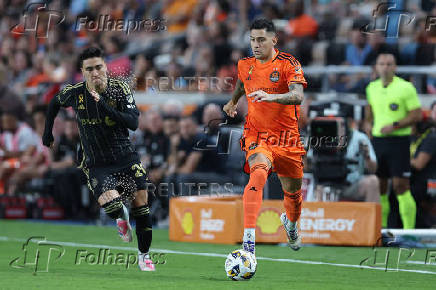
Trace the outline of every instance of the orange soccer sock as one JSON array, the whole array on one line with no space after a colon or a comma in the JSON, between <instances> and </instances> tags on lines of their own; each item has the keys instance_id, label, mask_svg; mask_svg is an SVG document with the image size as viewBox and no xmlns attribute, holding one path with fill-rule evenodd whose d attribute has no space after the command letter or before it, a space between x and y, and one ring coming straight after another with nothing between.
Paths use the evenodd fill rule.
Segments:
<instances>
[{"instance_id":1,"label":"orange soccer sock","mask_svg":"<svg viewBox=\"0 0 436 290\"><path fill-rule=\"evenodd\" d=\"M244 221L244 228L255 228L256 224L257 216L261 206L263 195L263 188L265 184L268 177L268 166L265 164L255 164L250 170L250 176L249 181L244 190L243 199Z\"/></svg>"},{"instance_id":2,"label":"orange soccer sock","mask_svg":"<svg viewBox=\"0 0 436 290\"><path fill-rule=\"evenodd\" d=\"M301 214L302 202L302 198L301 189L293 193L290 193L286 191L284 191L284 205L286 212L286 214L289 220L294 223L298 220Z\"/></svg>"}]
</instances>

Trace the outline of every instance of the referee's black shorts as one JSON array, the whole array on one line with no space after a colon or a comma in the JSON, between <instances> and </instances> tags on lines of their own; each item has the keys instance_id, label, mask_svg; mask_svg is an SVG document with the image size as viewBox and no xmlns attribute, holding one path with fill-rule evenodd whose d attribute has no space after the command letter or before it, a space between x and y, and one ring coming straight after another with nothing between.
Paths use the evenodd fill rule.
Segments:
<instances>
[{"instance_id":1,"label":"referee's black shorts","mask_svg":"<svg viewBox=\"0 0 436 290\"><path fill-rule=\"evenodd\" d=\"M409 136L399 136L397 137L373 137L372 142L375 152L377 160L377 168L376 175L380 178L387 178L396 177L409 178L411 173L410 160L410 140Z\"/></svg>"}]
</instances>

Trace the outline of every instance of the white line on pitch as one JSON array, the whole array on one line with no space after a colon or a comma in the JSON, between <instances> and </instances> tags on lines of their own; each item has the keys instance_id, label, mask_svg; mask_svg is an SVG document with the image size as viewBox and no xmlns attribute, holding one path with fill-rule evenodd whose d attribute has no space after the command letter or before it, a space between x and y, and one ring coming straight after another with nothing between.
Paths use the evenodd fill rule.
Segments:
<instances>
[{"instance_id":1,"label":"white line on pitch","mask_svg":"<svg viewBox=\"0 0 436 290\"><path fill-rule=\"evenodd\" d=\"M332 263L317 261L311 261L292 259L284 259L264 257L256 257L257 260L263 260L279 262L295 263L317 265L325 265L350 268L369 269L380 270L394 272L392 271L409 272L425 274L436 274L436 272L421 270L403 269L399 269L378 267L364 266L349 264ZM120 250L137 251L137 248L133 247L129 247L113 246L97 244L76 243L72 242L52 241L48 240L44 242L56 244L64 246L76 247L101 248L106 249ZM198 256L215 257L220 257L225 258L228 256L225 254L212 253L192 252L178 251L165 249L151 248L150 250L152 251L171 254L192 255ZM15 238L0 236L0 241L26 242L28 239Z\"/></svg>"}]
</instances>

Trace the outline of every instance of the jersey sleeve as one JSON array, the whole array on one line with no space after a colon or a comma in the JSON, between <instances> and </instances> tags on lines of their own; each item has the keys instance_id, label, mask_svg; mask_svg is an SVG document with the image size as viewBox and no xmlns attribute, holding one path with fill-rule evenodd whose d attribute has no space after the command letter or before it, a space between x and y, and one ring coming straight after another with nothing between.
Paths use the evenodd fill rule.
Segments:
<instances>
[{"instance_id":1,"label":"jersey sleeve","mask_svg":"<svg viewBox=\"0 0 436 290\"><path fill-rule=\"evenodd\" d=\"M304 87L305 88L307 87L307 83L304 77L303 69L302 68L300 64L296 59L292 59L291 61L287 61L285 66L284 67L284 76L288 86L292 83L301 83Z\"/></svg>"},{"instance_id":2,"label":"jersey sleeve","mask_svg":"<svg viewBox=\"0 0 436 290\"><path fill-rule=\"evenodd\" d=\"M120 82L116 84L117 88L117 97L116 95L117 104L116 108L111 107L102 97L97 104L102 110L109 118L127 128L132 130L136 130L138 126L138 122L139 112L136 106L133 95L129 87L126 83L120 81Z\"/></svg>"},{"instance_id":3,"label":"jersey sleeve","mask_svg":"<svg viewBox=\"0 0 436 290\"><path fill-rule=\"evenodd\" d=\"M60 91L55 97L57 100L58 104L62 107L68 107L73 106L73 104L74 98L72 97L74 93L74 89L72 85L68 85Z\"/></svg>"},{"instance_id":4,"label":"jersey sleeve","mask_svg":"<svg viewBox=\"0 0 436 290\"><path fill-rule=\"evenodd\" d=\"M242 76L243 72L243 67L244 67L242 63L242 60L239 60L237 66L238 75L238 79L243 83L244 81L242 80L244 80Z\"/></svg>"},{"instance_id":5,"label":"jersey sleeve","mask_svg":"<svg viewBox=\"0 0 436 290\"><path fill-rule=\"evenodd\" d=\"M407 87L406 91L403 95L407 110L410 111L420 108L421 108L421 104L417 94L416 88L410 83L407 83Z\"/></svg>"}]
</instances>

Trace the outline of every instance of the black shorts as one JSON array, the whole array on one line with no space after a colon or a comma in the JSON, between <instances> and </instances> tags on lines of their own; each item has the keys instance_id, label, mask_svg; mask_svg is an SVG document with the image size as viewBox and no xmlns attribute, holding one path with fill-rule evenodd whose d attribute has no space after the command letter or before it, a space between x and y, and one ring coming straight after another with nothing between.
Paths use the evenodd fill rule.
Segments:
<instances>
[{"instance_id":1,"label":"black shorts","mask_svg":"<svg viewBox=\"0 0 436 290\"><path fill-rule=\"evenodd\" d=\"M410 160L410 140L409 136L400 136L398 137L373 137L372 142L377 160L377 168L376 175L380 178L400 177L409 178L411 173Z\"/></svg>"},{"instance_id":2,"label":"black shorts","mask_svg":"<svg viewBox=\"0 0 436 290\"><path fill-rule=\"evenodd\" d=\"M88 179L88 186L93 193L97 200L101 194L109 190L116 190L124 197L128 199L134 193L139 190L143 190L147 188L147 173L139 160L139 159L126 164L120 165L114 165L99 167L85 168L84 171Z\"/></svg>"}]
</instances>

